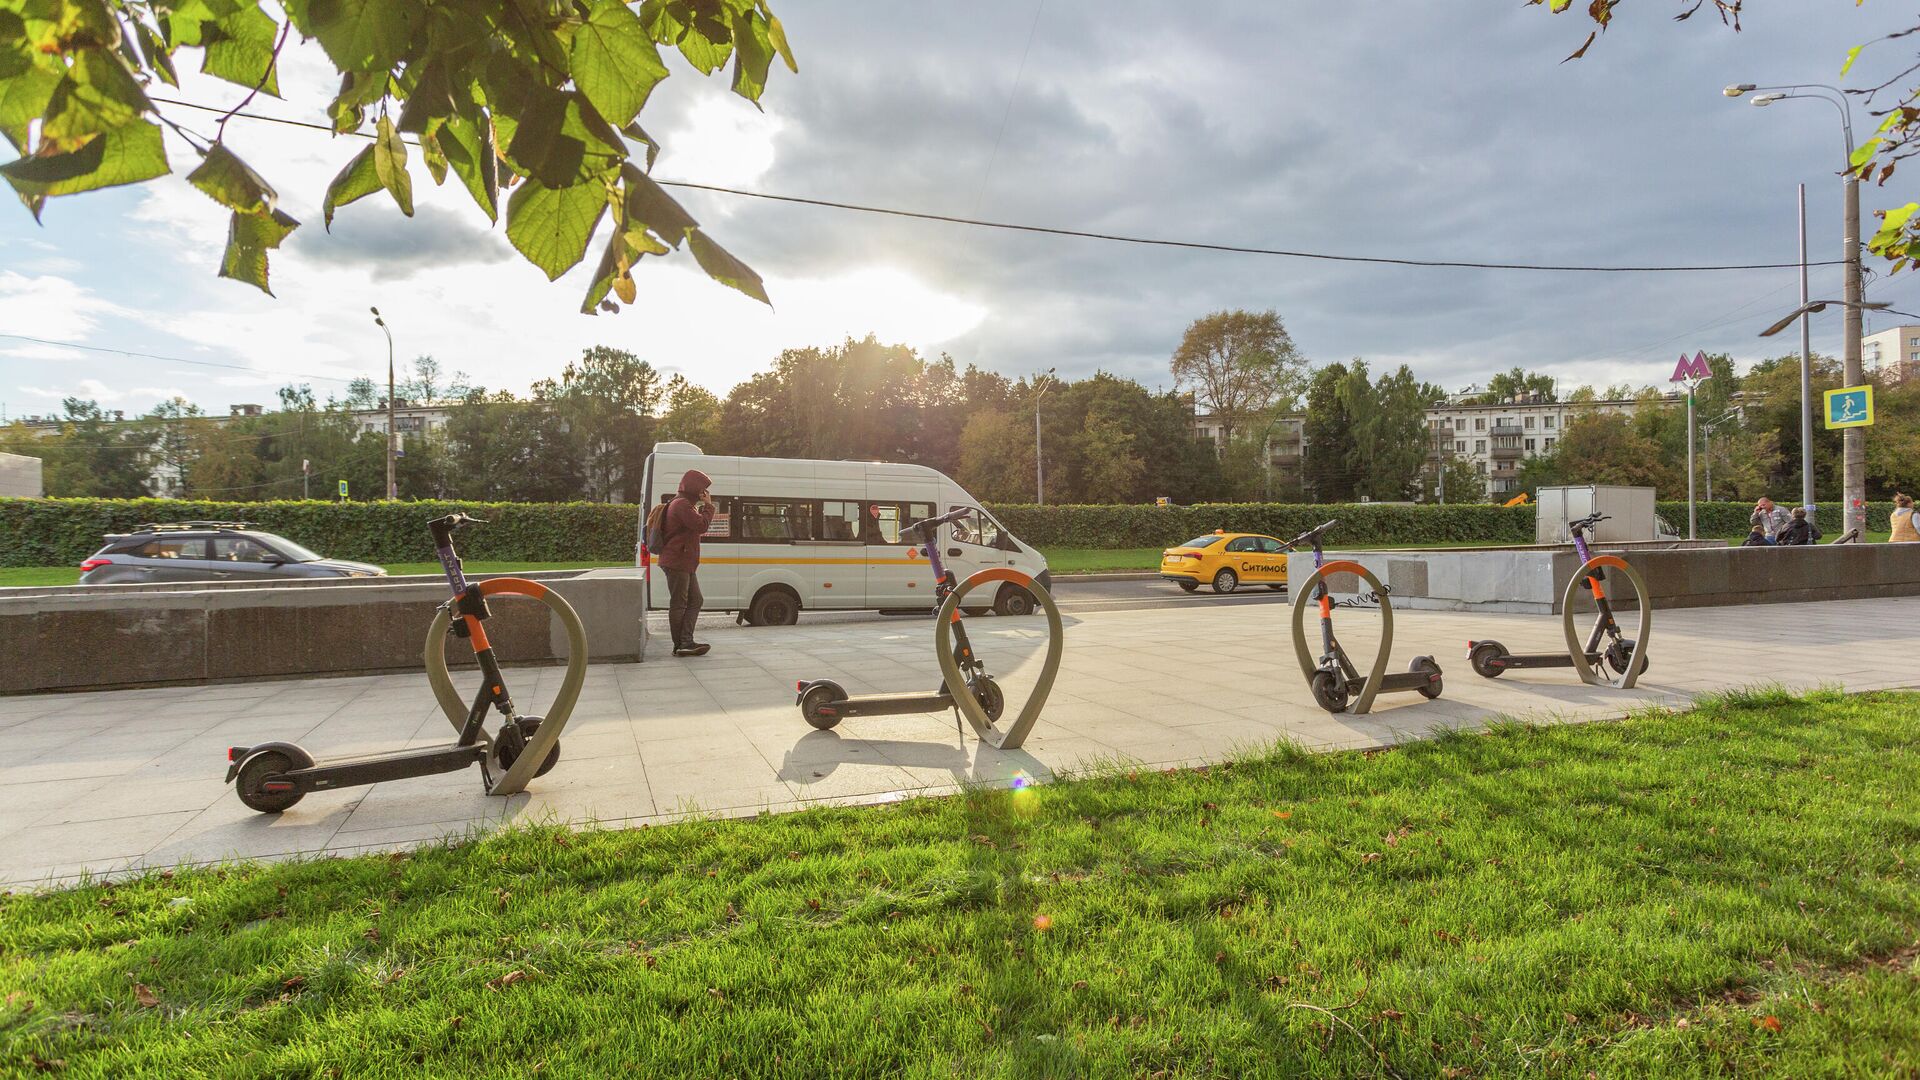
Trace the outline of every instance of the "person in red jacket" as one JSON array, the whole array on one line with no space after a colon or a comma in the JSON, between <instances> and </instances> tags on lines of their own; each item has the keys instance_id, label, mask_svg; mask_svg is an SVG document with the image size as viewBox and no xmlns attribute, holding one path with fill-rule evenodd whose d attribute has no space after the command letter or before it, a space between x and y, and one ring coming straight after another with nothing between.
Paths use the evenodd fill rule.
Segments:
<instances>
[{"instance_id":1,"label":"person in red jacket","mask_svg":"<svg viewBox=\"0 0 1920 1080\"><path fill-rule=\"evenodd\" d=\"M710 477L695 468L684 473L676 496L668 506L663 527L664 541L657 561L666 574L670 593L669 620L676 656L699 656L708 652L711 646L694 641L694 631L703 601L697 577L702 537L710 526L715 508L710 495Z\"/></svg>"}]
</instances>

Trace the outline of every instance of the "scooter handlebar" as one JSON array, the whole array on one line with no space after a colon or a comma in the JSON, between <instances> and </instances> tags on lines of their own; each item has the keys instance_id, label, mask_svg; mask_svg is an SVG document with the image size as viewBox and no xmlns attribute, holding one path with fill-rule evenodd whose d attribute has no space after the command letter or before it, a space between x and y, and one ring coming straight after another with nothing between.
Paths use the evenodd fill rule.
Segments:
<instances>
[{"instance_id":1,"label":"scooter handlebar","mask_svg":"<svg viewBox=\"0 0 1920 1080\"><path fill-rule=\"evenodd\" d=\"M1290 549L1319 535L1330 529L1337 523L1338 519L1330 519L1330 520L1282 544L1282 550Z\"/></svg>"}]
</instances>

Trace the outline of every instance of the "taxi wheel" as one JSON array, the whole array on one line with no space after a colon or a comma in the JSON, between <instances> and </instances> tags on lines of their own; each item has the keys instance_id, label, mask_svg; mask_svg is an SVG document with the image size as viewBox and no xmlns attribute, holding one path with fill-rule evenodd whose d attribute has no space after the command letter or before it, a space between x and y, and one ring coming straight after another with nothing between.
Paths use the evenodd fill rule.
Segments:
<instances>
[{"instance_id":1,"label":"taxi wheel","mask_svg":"<svg viewBox=\"0 0 1920 1080\"><path fill-rule=\"evenodd\" d=\"M1211 584L1213 591L1218 594L1231 594L1238 588L1239 580L1234 571L1223 567L1214 577Z\"/></svg>"},{"instance_id":2,"label":"taxi wheel","mask_svg":"<svg viewBox=\"0 0 1920 1080\"><path fill-rule=\"evenodd\" d=\"M1198 581L1182 579L1176 582L1179 588L1184 592L1191 593L1197 591L1200 585Z\"/></svg>"},{"instance_id":3,"label":"taxi wheel","mask_svg":"<svg viewBox=\"0 0 1920 1080\"><path fill-rule=\"evenodd\" d=\"M1285 591L1288 586L1284 583L1278 583L1274 584L1270 584L1267 586L1270 590L1277 591Z\"/></svg>"}]
</instances>

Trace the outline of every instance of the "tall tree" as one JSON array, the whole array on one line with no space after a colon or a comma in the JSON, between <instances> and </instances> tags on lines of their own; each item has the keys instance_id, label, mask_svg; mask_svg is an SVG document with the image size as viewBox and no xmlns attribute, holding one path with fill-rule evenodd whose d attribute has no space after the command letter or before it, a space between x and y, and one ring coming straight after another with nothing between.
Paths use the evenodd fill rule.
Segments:
<instances>
[{"instance_id":1,"label":"tall tree","mask_svg":"<svg viewBox=\"0 0 1920 1080\"><path fill-rule=\"evenodd\" d=\"M1313 503L1351 502L1355 495L1357 476L1353 461L1359 455L1354 432L1356 417L1350 412L1341 388L1350 375L1347 365L1337 362L1316 369L1311 376L1306 393L1303 433L1303 482L1307 496Z\"/></svg>"},{"instance_id":2,"label":"tall tree","mask_svg":"<svg viewBox=\"0 0 1920 1080\"><path fill-rule=\"evenodd\" d=\"M1549 402L1556 401L1556 380L1551 376L1543 373L1531 372L1516 366L1509 371L1497 374L1489 379L1487 390L1478 399L1481 404L1496 404L1511 401L1525 402L1537 398Z\"/></svg>"},{"instance_id":3,"label":"tall tree","mask_svg":"<svg viewBox=\"0 0 1920 1080\"><path fill-rule=\"evenodd\" d=\"M1193 392L1199 405L1208 411L1220 425L1225 442L1231 443L1237 430L1273 411L1290 411L1304 383L1305 359L1299 354L1275 310L1256 313L1240 310L1214 312L1196 320L1188 327L1172 358L1171 371L1177 385Z\"/></svg>"},{"instance_id":4,"label":"tall tree","mask_svg":"<svg viewBox=\"0 0 1920 1080\"><path fill-rule=\"evenodd\" d=\"M549 405L568 425L579 440L583 452L590 499L603 502L620 501L638 494L627 490L630 484L637 484L652 442L653 414L662 394L659 376L652 365L629 352L605 346L595 346L584 350L580 360L568 364L558 380L542 380L533 386L535 400Z\"/></svg>"},{"instance_id":5,"label":"tall tree","mask_svg":"<svg viewBox=\"0 0 1920 1080\"><path fill-rule=\"evenodd\" d=\"M704 448L714 445L722 410L721 400L710 391L688 380L680 374L675 374L668 381L664 390L664 411L657 426L657 436L659 440L689 442Z\"/></svg>"},{"instance_id":6,"label":"tall tree","mask_svg":"<svg viewBox=\"0 0 1920 1080\"><path fill-rule=\"evenodd\" d=\"M993 408L980 408L968 418L959 440L959 465L954 477L971 493L986 502L1031 503L1035 495L1034 443L1028 417Z\"/></svg>"},{"instance_id":7,"label":"tall tree","mask_svg":"<svg viewBox=\"0 0 1920 1080\"><path fill-rule=\"evenodd\" d=\"M1685 473L1669 465L1656 440L1637 432L1627 416L1588 413L1571 418L1558 440L1555 463L1563 482L1578 484L1609 484L1654 487L1658 498L1685 498Z\"/></svg>"}]
</instances>

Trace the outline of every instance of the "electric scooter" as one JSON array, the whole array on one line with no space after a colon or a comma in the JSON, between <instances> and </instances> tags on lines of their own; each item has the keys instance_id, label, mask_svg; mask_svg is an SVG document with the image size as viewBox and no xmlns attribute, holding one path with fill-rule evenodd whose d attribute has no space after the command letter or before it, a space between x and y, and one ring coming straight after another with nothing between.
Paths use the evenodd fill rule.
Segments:
<instances>
[{"instance_id":1,"label":"electric scooter","mask_svg":"<svg viewBox=\"0 0 1920 1080\"><path fill-rule=\"evenodd\" d=\"M428 525L453 596L444 606L454 619L448 632L471 641L483 680L454 743L351 758L317 761L299 745L283 741L228 748L227 782L235 784L239 799L250 809L275 814L296 804L308 793L463 770L477 763L481 768L484 789L491 792L496 784L490 765L505 775L541 726L542 717L517 715L482 622L491 616L481 585L466 580L452 540L455 530L485 521L458 513L433 520ZM490 739L484 738L483 723L492 708L504 717L500 729ZM557 764L560 752L557 741L533 775L544 775ZM518 583L530 589L546 590L531 581Z\"/></svg>"},{"instance_id":2,"label":"electric scooter","mask_svg":"<svg viewBox=\"0 0 1920 1080\"><path fill-rule=\"evenodd\" d=\"M1309 681L1309 688L1317 704L1333 714L1345 711L1351 699L1363 695L1368 677L1358 672L1334 634L1332 613L1337 605L1332 601L1325 579L1316 582L1309 596L1318 604L1322 649L1317 665ZM1380 674L1377 693L1415 691L1430 700L1439 698L1443 691L1442 671L1432 656L1418 655L1412 659L1408 672ZM1284 544L1282 550L1289 550L1304 542L1311 542L1316 572L1325 565L1323 534L1338 522L1335 518ZM1374 594L1380 605L1390 604L1382 587ZM1299 646L1305 659L1303 641Z\"/></svg>"},{"instance_id":3,"label":"electric scooter","mask_svg":"<svg viewBox=\"0 0 1920 1080\"><path fill-rule=\"evenodd\" d=\"M1636 641L1624 637L1604 589L1605 570L1596 566L1586 574L1586 583L1600 612L1584 647L1585 659L1590 666L1598 667L1603 661L1618 674L1624 675L1633 657ZM1485 678L1497 678L1507 670L1527 668L1574 667L1574 658L1570 652L1539 654L1514 654L1498 641L1485 640L1468 642L1468 659L1473 670ZM1597 513L1568 523L1580 565L1584 566L1593 558L1585 535L1608 516ZM1640 670L1643 674L1649 665L1643 659Z\"/></svg>"},{"instance_id":4,"label":"electric scooter","mask_svg":"<svg viewBox=\"0 0 1920 1080\"><path fill-rule=\"evenodd\" d=\"M806 720L816 729L829 730L845 717L910 714L943 711L956 708L952 690L946 683L932 693L882 694L850 696L838 682L823 679L797 682L797 704ZM1004 709L1004 694L972 649L958 610L952 624L953 655L964 678L966 691L980 704L990 723L998 720ZM910 540L921 547L935 576L935 612L958 585L954 575L941 562L937 533L938 527L970 514L973 508L959 507L944 515L912 523L903 530Z\"/></svg>"}]
</instances>

